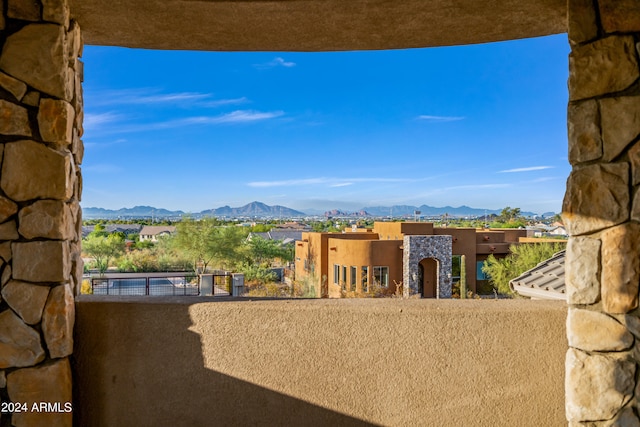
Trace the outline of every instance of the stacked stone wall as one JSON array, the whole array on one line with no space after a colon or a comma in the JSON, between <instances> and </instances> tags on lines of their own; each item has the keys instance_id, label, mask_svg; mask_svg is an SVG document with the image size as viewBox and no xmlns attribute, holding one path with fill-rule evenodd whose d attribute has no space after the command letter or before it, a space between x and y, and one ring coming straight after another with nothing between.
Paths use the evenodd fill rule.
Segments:
<instances>
[{"instance_id":1,"label":"stacked stone wall","mask_svg":"<svg viewBox=\"0 0 640 427\"><path fill-rule=\"evenodd\" d=\"M71 372L69 358L73 349L74 295L80 285L83 267L80 253L81 215L79 204L82 184L79 166L83 157L82 130L82 64L79 60L82 48L80 28L70 17L67 0L0 0L0 400L14 404L2 408L20 411L0 413L0 425L25 426L63 426L72 424Z\"/></svg>"},{"instance_id":2,"label":"stacked stone wall","mask_svg":"<svg viewBox=\"0 0 640 427\"><path fill-rule=\"evenodd\" d=\"M403 242L403 296L408 297L420 295L420 281L419 265L422 260L431 258L436 260L438 266L436 290L436 298L451 298L452 292L452 236L448 235L441 235L437 236L427 235L405 235Z\"/></svg>"},{"instance_id":3,"label":"stacked stone wall","mask_svg":"<svg viewBox=\"0 0 640 427\"><path fill-rule=\"evenodd\" d=\"M640 312L638 305L640 274L640 65L640 0L568 0L568 32L572 50L569 59L569 97L568 116L569 160L573 168L567 183L567 189L563 205L563 215L570 237L567 256L566 275L569 310L567 325L569 349L566 356L566 415L571 426L640 426L638 415L640 402Z\"/></svg>"}]
</instances>

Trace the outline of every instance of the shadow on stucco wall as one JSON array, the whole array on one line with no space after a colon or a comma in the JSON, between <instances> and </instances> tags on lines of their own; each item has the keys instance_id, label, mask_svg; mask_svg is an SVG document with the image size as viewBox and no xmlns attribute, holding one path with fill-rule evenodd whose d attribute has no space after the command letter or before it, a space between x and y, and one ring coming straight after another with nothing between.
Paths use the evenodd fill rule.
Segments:
<instances>
[{"instance_id":1,"label":"shadow on stucco wall","mask_svg":"<svg viewBox=\"0 0 640 427\"><path fill-rule=\"evenodd\" d=\"M74 353L75 406L74 413L77 426L317 425L424 425L455 426L560 425L564 424L563 385L566 307L562 302L399 299L299 300L242 300L195 297L167 298L80 296L77 301L76 346Z\"/></svg>"},{"instance_id":2,"label":"shadow on stucco wall","mask_svg":"<svg viewBox=\"0 0 640 427\"><path fill-rule=\"evenodd\" d=\"M233 377L204 367L202 336L190 330L194 325L189 312L193 298L182 304L149 303L148 299L141 304L109 302L78 305L76 335L78 343L73 361L74 377L74 425L99 427L104 426L195 426L218 425L297 425L368 426L375 425ZM234 357L242 358L249 356L241 349L235 349ZM213 323L206 326L214 331L221 326ZM283 359L273 363L288 363Z\"/></svg>"}]
</instances>

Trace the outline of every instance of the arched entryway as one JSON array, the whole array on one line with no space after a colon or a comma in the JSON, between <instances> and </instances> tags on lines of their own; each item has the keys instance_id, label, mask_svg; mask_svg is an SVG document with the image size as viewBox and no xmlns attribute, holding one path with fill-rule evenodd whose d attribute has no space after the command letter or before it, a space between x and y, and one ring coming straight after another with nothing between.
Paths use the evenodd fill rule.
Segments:
<instances>
[{"instance_id":1,"label":"arched entryway","mask_svg":"<svg viewBox=\"0 0 640 427\"><path fill-rule=\"evenodd\" d=\"M419 262L419 293L422 298L436 298L437 296L438 273L439 265L438 261L434 258L426 258Z\"/></svg>"}]
</instances>

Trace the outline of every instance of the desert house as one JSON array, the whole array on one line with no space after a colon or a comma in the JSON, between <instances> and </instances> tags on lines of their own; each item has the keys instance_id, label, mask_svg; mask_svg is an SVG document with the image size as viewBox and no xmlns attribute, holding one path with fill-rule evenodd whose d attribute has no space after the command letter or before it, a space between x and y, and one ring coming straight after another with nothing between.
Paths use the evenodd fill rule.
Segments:
<instances>
[{"instance_id":1,"label":"desert house","mask_svg":"<svg viewBox=\"0 0 640 427\"><path fill-rule=\"evenodd\" d=\"M347 228L344 232L306 232L302 234L302 239L296 242L295 261L296 279L309 281L314 287L318 296L339 297L342 292L367 293L375 287L386 289L385 293L395 293L404 280L403 258L405 254L404 241L405 236L451 236L451 281L458 281L460 274L461 256L465 254L467 286L470 291L477 292L479 286L487 280L481 270L482 265L490 254L499 257L507 256L511 244L517 244L520 237L527 237L527 231L511 229L497 230L479 230L472 228L456 228L434 227L433 223L421 222L375 222L372 229ZM425 256L419 260L418 293L425 297L437 297L437 261L431 257Z\"/></svg>"}]
</instances>

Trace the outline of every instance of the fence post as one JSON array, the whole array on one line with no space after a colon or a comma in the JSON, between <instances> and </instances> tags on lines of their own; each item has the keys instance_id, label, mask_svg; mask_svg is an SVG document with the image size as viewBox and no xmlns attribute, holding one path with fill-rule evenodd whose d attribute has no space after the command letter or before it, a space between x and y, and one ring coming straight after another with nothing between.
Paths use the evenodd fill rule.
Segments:
<instances>
[{"instance_id":1,"label":"fence post","mask_svg":"<svg viewBox=\"0 0 640 427\"><path fill-rule=\"evenodd\" d=\"M199 287L199 291L200 296L210 296L214 295L215 282L215 278L213 274L200 274Z\"/></svg>"}]
</instances>

